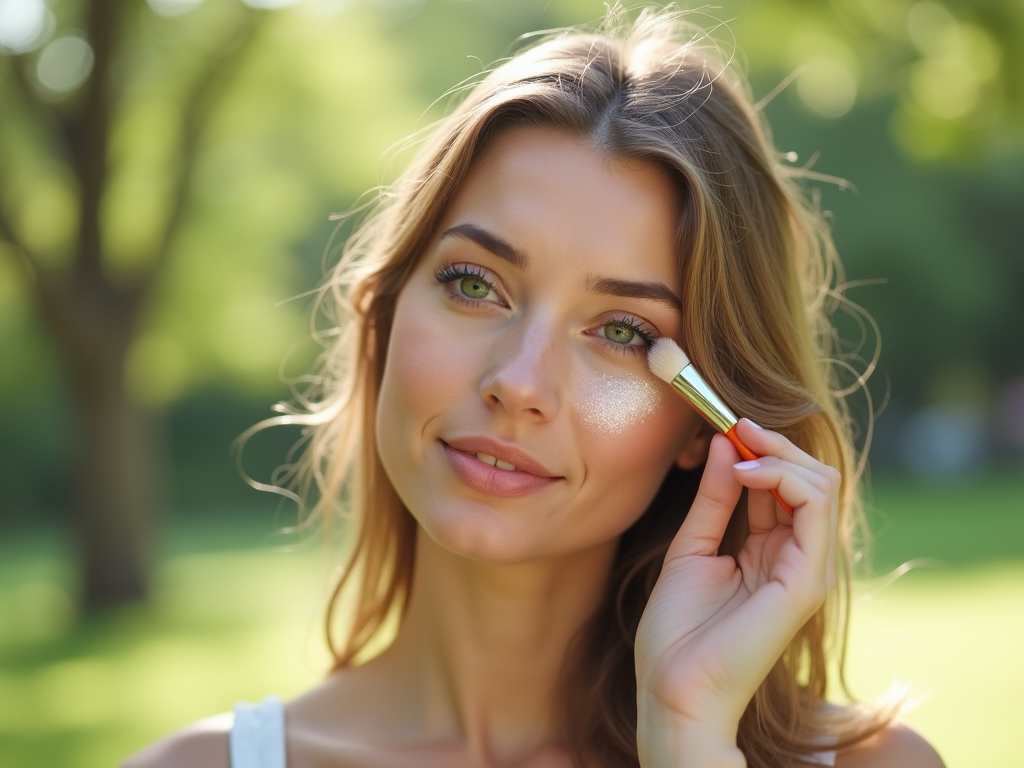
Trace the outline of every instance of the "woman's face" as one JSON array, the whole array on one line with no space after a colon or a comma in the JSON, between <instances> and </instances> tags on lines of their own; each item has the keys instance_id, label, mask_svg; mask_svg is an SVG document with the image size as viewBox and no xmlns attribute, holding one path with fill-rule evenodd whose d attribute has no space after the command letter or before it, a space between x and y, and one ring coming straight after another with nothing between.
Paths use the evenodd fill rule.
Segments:
<instances>
[{"instance_id":1,"label":"woman's face","mask_svg":"<svg viewBox=\"0 0 1024 768\"><path fill-rule=\"evenodd\" d=\"M689 468L701 463L704 441L700 418L647 370L646 348L659 335L679 338L681 285L674 245L679 201L666 174L650 165L608 158L585 143L552 129L518 128L499 135L477 160L447 208L436 233L398 298L377 411L377 439L382 463L397 492L422 527L442 546L477 560L512 563L579 551L612 541L642 514L674 461Z\"/></svg>"}]
</instances>

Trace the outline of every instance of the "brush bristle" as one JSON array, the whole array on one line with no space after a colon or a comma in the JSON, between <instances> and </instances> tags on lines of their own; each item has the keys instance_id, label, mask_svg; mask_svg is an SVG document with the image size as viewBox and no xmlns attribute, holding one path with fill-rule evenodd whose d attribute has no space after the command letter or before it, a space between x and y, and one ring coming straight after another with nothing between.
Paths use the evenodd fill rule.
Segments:
<instances>
[{"instance_id":1,"label":"brush bristle","mask_svg":"<svg viewBox=\"0 0 1024 768\"><path fill-rule=\"evenodd\" d=\"M657 376L666 382L671 382L679 372L683 370L690 362L689 358L681 348L671 338L661 337L656 340L648 353L648 364L651 371Z\"/></svg>"}]
</instances>

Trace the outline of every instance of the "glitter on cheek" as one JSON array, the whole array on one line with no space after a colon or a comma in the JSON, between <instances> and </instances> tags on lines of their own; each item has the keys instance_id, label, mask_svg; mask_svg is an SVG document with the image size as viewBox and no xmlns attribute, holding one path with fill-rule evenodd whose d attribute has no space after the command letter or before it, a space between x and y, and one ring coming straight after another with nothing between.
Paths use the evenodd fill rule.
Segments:
<instances>
[{"instance_id":1,"label":"glitter on cheek","mask_svg":"<svg viewBox=\"0 0 1024 768\"><path fill-rule=\"evenodd\" d=\"M660 400L660 392L654 381L632 376L613 376L602 374L577 403L577 408L584 424L593 429L609 434L618 434L644 421L656 411Z\"/></svg>"}]
</instances>

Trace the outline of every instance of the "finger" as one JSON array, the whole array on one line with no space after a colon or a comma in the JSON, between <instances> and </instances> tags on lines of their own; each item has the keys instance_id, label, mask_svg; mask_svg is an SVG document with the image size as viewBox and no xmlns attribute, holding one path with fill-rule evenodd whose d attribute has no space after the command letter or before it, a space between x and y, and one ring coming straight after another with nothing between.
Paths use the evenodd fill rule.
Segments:
<instances>
[{"instance_id":1,"label":"finger","mask_svg":"<svg viewBox=\"0 0 1024 768\"><path fill-rule=\"evenodd\" d=\"M738 423L736 428L738 435L747 447L759 456L773 456L826 476L835 471L802 450L781 434L761 427L749 419L743 418Z\"/></svg>"},{"instance_id":2,"label":"finger","mask_svg":"<svg viewBox=\"0 0 1024 768\"><path fill-rule=\"evenodd\" d=\"M748 488L747 501L748 525L751 534L768 533L780 524L791 525L793 520L792 515L785 511L770 492L752 489Z\"/></svg>"},{"instance_id":3,"label":"finger","mask_svg":"<svg viewBox=\"0 0 1024 768\"><path fill-rule=\"evenodd\" d=\"M708 458L698 491L682 525L671 543L666 559L695 555L716 556L729 520L737 504L742 488L731 467L741 458L731 442L723 436L716 434L712 439Z\"/></svg>"},{"instance_id":4,"label":"finger","mask_svg":"<svg viewBox=\"0 0 1024 768\"><path fill-rule=\"evenodd\" d=\"M750 488L748 495L748 521L751 533L766 533L780 524L793 525L793 516L786 512L768 490ZM827 492L828 488L827 480L808 469L788 462L781 462L782 470L795 472L809 483ZM745 484L743 470L734 468L740 482ZM779 461L773 457L764 457L757 462L766 462L770 459ZM742 462L739 467L747 466L750 462Z\"/></svg>"},{"instance_id":5,"label":"finger","mask_svg":"<svg viewBox=\"0 0 1024 768\"><path fill-rule=\"evenodd\" d=\"M741 419L737 426L737 431L740 437L751 450L763 456L773 456L803 467L821 475L828 480L832 488L832 502L830 510L830 549L828 569L830 585L834 586L837 580L835 569L835 557L836 535L838 527L839 495L842 483L842 476L837 469L818 461L800 449L782 435L762 428L748 419ZM762 526L768 517L759 514L758 520ZM783 524L787 522L783 516L776 511L776 515ZM756 500L761 494L750 494L751 500ZM764 504L764 502L755 501L755 506Z\"/></svg>"},{"instance_id":6,"label":"finger","mask_svg":"<svg viewBox=\"0 0 1024 768\"><path fill-rule=\"evenodd\" d=\"M771 456L766 456L754 462L741 462L733 467L738 480L748 488L765 491L775 488L783 498L794 508L793 523L795 542L820 573L826 573L831 545L833 490L828 479L812 471ZM767 525L763 517L757 523L762 526Z\"/></svg>"}]
</instances>

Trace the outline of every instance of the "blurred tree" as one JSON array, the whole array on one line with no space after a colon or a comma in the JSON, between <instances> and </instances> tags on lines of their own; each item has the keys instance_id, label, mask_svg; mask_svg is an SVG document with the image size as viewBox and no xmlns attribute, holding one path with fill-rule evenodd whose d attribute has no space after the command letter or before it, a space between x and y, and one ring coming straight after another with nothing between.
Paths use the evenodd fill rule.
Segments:
<instances>
[{"instance_id":1,"label":"blurred tree","mask_svg":"<svg viewBox=\"0 0 1024 768\"><path fill-rule=\"evenodd\" d=\"M104 234L104 204L110 194L114 116L124 95L125 72L114 78L114 66L124 63L125 35L149 9L115 0L89 0L80 10L85 33L63 32L49 42L35 61L19 55L9 58L5 86L14 89L31 143L42 144L52 188L43 193L74 198L73 209L61 212L78 225L72 242L65 245L56 231L70 222L34 223L9 186L0 209L0 234L11 246L4 251L18 262L34 292L36 306L64 362L77 407L76 502L84 605L89 609L141 598L146 594L152 518L158 504L158 450L150 412L129 389L124 372L145 302L165 268L175 239L179 234L194 174L200 138L210 114L252 40L261 14L241 7L231 23L222 24L217 44L191 77L181 101L182 116L176 144L177 164L168 182L167 207L159 234L138 260L146 264L127 279L108 268L110 241ZM3 172L9 182L17 174L8 144ZM6 40L17 54L19 40ZM32 13L31 4L23 4L23 14Z\"/></svg>"},{"instance_id":2,"label":"blurred tree","mask_svg":"<svg viewBox=\"0 0 1024 768\"><path fill-rule=\"evenodd\" d=\"M44 5L42 0L0 0L0 193L0 341L3 345L0 385L9 404L40 389L35 377L51 374L22 339L33 337L22 297L30 297L62 366L77 418L68 433L74 436L72 501L81 570L81 594L86 611L145 596L153 525L161 497L162 437L157 418L163 407L205 382L220 381L237 395L281 396L280 363L302 334L304 309L294 304L272 311L275 304L310 286L319 270L299 264L288 251L309 234L315 220L351 202L377 179L379 154L412 126L428 103L411 95L401 49L386 39L385 20L365 9L327 13L270 12L230 0L148 0L147 4L92 0L80 5ZM321 249L329 231L321 226L316 236Z\"/></svg>"}]
</instances>

